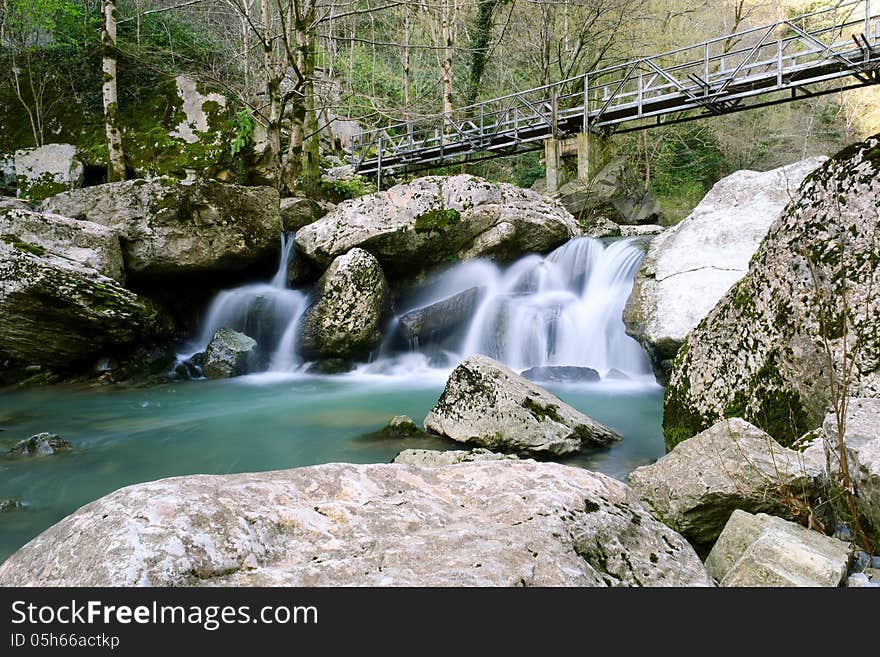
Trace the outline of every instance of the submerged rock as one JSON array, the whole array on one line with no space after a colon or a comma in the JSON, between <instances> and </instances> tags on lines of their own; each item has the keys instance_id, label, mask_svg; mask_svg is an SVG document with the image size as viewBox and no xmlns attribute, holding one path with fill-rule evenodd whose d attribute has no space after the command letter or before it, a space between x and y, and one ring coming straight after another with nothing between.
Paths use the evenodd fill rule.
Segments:
<instances>
[{"instance_id":1,"label":"submerged rock","mask_svg":"<svg viewBox=\"0 0 880 657\"><path fill-rule=\"evenodd\" d=\"M587 367L567 366L541 366L531 368L522 372L521 376L531 381L537 382L556 383L570 383L593 382L600 380L600 375L596 370Z\"/></svg>"},{"instance_id":2,"label":"submerged rock","mask_svg":"<svg viewBox=\"0 0 880 657\"><path fill-rule=\"evenodd\" d=\"M0 498L0 513L14 510L22 508L22 504L19 498Z\"/></svg>"},{"instance_id":3,"label":"submerged rock","mask_svg":"<svg viewBox=\"0 0 880 657\"><path fill-rule=\"evenodd\" d=\"M47 252L58 257L78 263L95 270L102 275L124 284L125 279L122 252L119 237L113 230L99 224L72 219L58 215L19 209L0 210L0 238L8 243L29 249L33 252Z\"/></svg>"},{"instance_id":4,"label":"submerged rock","mask_svg":"<svg viewBox=\"0 0 880 657\"><path fill-rule=\"evenodd\" d=\"M205 179L179 183L171 179L160 178L148 181L143 179L99 185L60 194L44 201L42 210L97 223L114 229L122 239L126 268L129 275L140 280L241 269L256 264L270 262L277 257L278 239L281 229L278 192L271 187L246 187Z\"/></svg>"},{"instance_id":5,"label":"submerged rock","mask_svg":"<svg viewBox=\"0 0 880 657\"><path fill-rule=\"evenodd\" d=\"M515 460L466 463L430 469L399 465L328 464L283 471L217 476L188 476L129 486L88 504L38 536L0 565L0 586L524 586L710 586L712 582L696 554L683 538L651 517L627 486L607 476L557 464Z\"/></svg>"},{"instance_id":6,"label":"submerged rock","mask_svg":"<svg viewBox=\"0 0 880 657\"><path fill-rule=\"evenodd\" d=\"M246 335L225 327L221 327L214 334L205 352L203 372L205 377L214 379L219 378L226 378L243 375L252 372L256 364L257 352L257 342Z\"/></svg>"},{"instance_id":7,"label":"submerged rock","mask_svg":"<svg viewBox=\"0 0 880 657\"><path fill-rule=\"evenodd\" d=\"M439 400L427 415L423 423L427 431L461 442L477 445L495 451L523 453L564 455L578 452L587 447L603 447L621 439L619 435L563 402L551 394L490 358L477 355L467 359L453 371Z\"/></svg>"},{"instance_id":8,"label":"submerged rock","mask_svg":"<svg viewBox=\"0 0 880 657\"><path fill-rule=\"evenodd\" d=\"M827 158L817 157L767 172L739 171L719 181L686 219L653 240L634 282L633 289L624 312L627 333L639 341L651 355L661 374L668 373L671 362L689 332L708 314L730 287L746 274L750 260L773 222L777 219L806 176L819 167Z\"/></svg>"},{"instance_id":9,"label":"submerged rock","mask_svg":"<svg viewBox=\"0 0 880 657\"><path fill-rule=\"evenodd\" d=\"M34 435L29 438L20 441L7 453L11 456L45 456L72 449L70 443L55 434L45 432Z\"/></svg>"},{"instance_id":10,"label":"submerged rock","mask_svg":"<svg viewBox=\"0 0 880 657\"><path fill-rule=\"evenodd\" d=\"M420 449L408 449L402 451L393 459L392 463L429 468L433 468L469 462L482 461L515 460L519 458L515 455L495 453L483 448L476 448L471 450L453 450L447 451Z\"/></svg>"},{"instance_id":11,"label":"submerged rock","mask_svg":"<svg viewBox=\"0 0 880 657\"><path fill-rule=\"evenodd\" d=\"M147 344L168 336L172 329L171 321L156 306L91 268L53 254L36 245L14 243L10 245L0 239L0 358L8 358L15 362L61 367L94 359L107 353L137 344Z\"/></svg>"},{"instance_id":12,"label":"submerged rock","mask_svg":"<svg viewBox=\"0 0 880 657\"><path fill-rule=\"evenodd\" d=\"M314 302L305 311L300 326L301 332L297 344L300 355L307 360L338 359L346 360L364 357L381 342L382 332L390 306L390 293L384 274L376 259L369 253L361 249L353 249L347 253L335 259L316 286Z\"/></svg>"},{"instance_id":13,"label":"submerged rock","mask_svg":"<svg viewBox=\"0 0 880 657\"><path fill-rule=\"evenodd\" d=\"M344 202L322 219L298 231L296 238L297 250L318 269L323 270L337 257L357 246L373 254L390 277L397 278L427 270L434 266L454 260L490 255L500 261L510 261L527 252L547 252L581 233L574 219L561 205L534 192L503 183L496 184L473 176L463 174L449 177L427 176L380 192Z\"/></svg>"},{"instance_id":14,"label":"submerged rock","mask_svg":"<svg viewBox=\"0 0 880 657\"><path fill-rule=\"evenodd\" d=\"M833 528L833 514L828 502L829 490L824 471L806 462L798 452L782 447L766 433L741 419L721 420L707 430L679 444L669 453L653 464L632 470L628 478L629 484L654 511L658 519L682 534L697 548L708 548L719 536L734 509L741 509L755 513L764 512L803 522L811 521Z\"/></svg>"},{"instance_id":15,"label":"submerged rock","mask_svg":"<svg viewBox=\"0 0 880 657\"><path fill-rule=\"evenodd\" d=\"M850 544L782 519L762 513L754 515L742 510L735 510L706 560L706 566L710 574L724 587L838 587L845 578L852 549Z\"/></svg>"},{"instance_id":16,"label":"submerged rock","mask_svg":"<svg viewBox=\"0 0 880 657\"><path fill-rule=\"evenodd\" d=\"M422 432L411 417L404 415L399 415L393 417L381 431L385 435L393 437L411 437L424 435L424 432Z\"/></svg>"},{"instance_id":17,"label":"submerged rock","mask_svg":"<svg viewBox=\"0 0 880 657\"><path fill-rule=\"evenodd\" d=\"M38 201L61 192L81 187L84 180L85 169L77 147L71 144L47 144L40 147L16 150L14 162L18 196Z\"/></svg>"},{"instance_id":18,"label":"submerged rock","mask_svg":"<svg viewBox=\"0 0 880 657\"><path fill-rule=\"evenodd\" d=\"M481 295L482 289L478 287L473 287L434 303L408 312L401 316L398 322L398 336L405 344L422 346L433 343L439 343L454 335L471 321Z\"/></svg>"},{"instance_id":19,"label":"submerged rock","mask_svg":"<svg viewBox=\"0 0 880 657\"><path fill-rule=\"evenodd\" d=\"M877 257L877 241L880 218L880 135L841 151L805 179L794 199L769 231L750 264L748 274L730 290L690 334L678 354L664 398L664 433L669 447L725 417L742 416L787 446L821 424L830 403L831 375L822 336L822 325L840 377L844 341L859 348L848 352L853 377L849 387L851 396L880 396L880 300L880 261ZM850 316L848 335L844 338L844 315Z\"/></svg>"}]
</instances>

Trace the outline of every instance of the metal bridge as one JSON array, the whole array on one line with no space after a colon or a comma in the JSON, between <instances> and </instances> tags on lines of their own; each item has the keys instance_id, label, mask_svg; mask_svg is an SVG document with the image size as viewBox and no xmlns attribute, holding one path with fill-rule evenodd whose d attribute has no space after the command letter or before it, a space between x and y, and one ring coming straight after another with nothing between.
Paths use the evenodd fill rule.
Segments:
<instances>
[{"instance_id":1,"label":"metal bridge","mask_svg":"<svg viewBox=\"0 0 880 657\"><path fill-rule=\"evenodd\" d=\"M540 148L543 141L575 135L607 135L730 113L880 83L880 0L843 0L834 6L764 26L727 35L684 48L587 73L541 87L518 92L455 110L451 116L440 115L362 133L353 140L347 158L360 174L376 174L380 187L383 173L417 171L453 163L505 156Z\"/></svg>"}]
</instances>

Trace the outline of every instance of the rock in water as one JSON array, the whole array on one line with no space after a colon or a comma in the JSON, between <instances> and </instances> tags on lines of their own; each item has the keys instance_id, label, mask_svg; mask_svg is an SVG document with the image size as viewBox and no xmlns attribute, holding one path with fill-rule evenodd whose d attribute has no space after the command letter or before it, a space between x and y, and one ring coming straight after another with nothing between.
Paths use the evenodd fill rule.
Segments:
<instances>
[{"instance_id":1,"label":"rock in water","mask_svg":"<svg viewBox=\"0 0 880 657\"><path fill-rule=\"evenodd\" d=\"M452 336L472 319L481 293L481 288L473 287L429 305L408 312L401 316L398 322L398 335L408 345L417 344L422 346L432 343L439 343Z\"/></svg>"},{"instance_id":2,"label":"rock in water","mask_svg":"<svg viewBox=\"0 0 880 657\"><path fill-rule=\"evenodd\" d=\"M168 336L173 328L169 319L152 304L91 268L51 253L39 245L20 242L7 243L0 239L0 357L22 363L64 366L94 359L107 352L137 344L146 344Z\"/></svg>"},{"instance_id":3,"label":"rock in water","mask_svg":"<svg viewBox=\"0 0 880 657\"><path fill-rule=\"evenodd\" d=\"M602 447L621 439L617 433L586 416L541 388L488 357L477 355L467 359L453 371L439 400L426 417L423 424L428 431L461 442L477 445L494 451L539 454L565 455L578 452L587 447Z\"/></svg>"},{"instance_id":4,"label":"rock in water","mask_svg":"<svg viewBox=\"0 0 880 657\"><path fill-rule=\"evenodd\" d=\"M216 331L207 348L204 359L204 375L208 378L227 378L250 373L256 365L257 355L257 342L248 336L228 328L222 327Z\"/></svg>"},{"instance_id":5,"label":"rock in water","mask_svg":"<svg viewBox=\"0 0 880 657\"><path fill-rule=\"evenodd\" d=\"M149 181L141 179L95 186L60 194L43 202L42 210L89 221L113 228L121 235L127 271L131 277L141 280L239 269L276 259L281 225L278 193L274 188L238 186L205 179L184 183L162 178Z\"/></svg>"},{"instance_id":6,"label":"rock in water","mask_svg":"<svg viewBox=\"0 0 880 657\"><path fill-rule=\"evenodd\" d=\"M68 144L47 144L37 148L22 149L15 152L15 171L17 183L17 196L39 201L64 191L81 187L84 180L85 168L75 145Z\"/></svg>"},{"instance_id":7,"label":"rock in water","mask_svg":"<svg viewBox=\"0 0 880 657\"><path fill-rule=\"evenodd\" d=\"M381 431L382 433L391 437L408 437L424 435L410 416L400 415L393 417Z\"/></svg>"},{"instance_id":8,"label":"rock in water","mask_svg":"<svg viewBox=\"0 0 880 657\"><path fill-rule=\"evenodd\" d=\"M34 435L29 438L20 441L9 451L9 455L14 456L42 456L51 455L61 451L66 451L71 449L71 444L56 434L44 432Z\"/></svg>"},{"instance_id":9,"label":"rock in water","mask_svg":"<svg viewBox=\"0 0 880 657\"><path fill-rule=\"evenodd\" d=\"M820 327L823 316L829 345L838 361L842 352L844 311L856 320L848 332L847 344L859 344L850 395L880 396L880 316L880 260L876 257L880 216L880 137L872 137L837 154L805 179L794 200L771 227L752 261L747 275L727 293L707 317L690 334L678 354L665 396L664 431L668 448L725 417L743 417L787 445L821 424L830 401L830 377Z\"/></svg>"},{"instance_id":10,"label":"rock in water","mask_svg":"<svg viewBox=\"0 0 880 657\"><path fill-rule=\"evenodd\" d=\"M300 354L306 359L355 359L365 356L380 343L385 320L390 306L389 289L383 272L376 259L369 253L361 249L353 249L344 255L336 258L317 284L315 301L306 310L301 323L301 333L297 344Z\"/></svg>"},{"instance_id":11,"label":"rock in water","mask_svg":"<svg viewBox=\"0 0 880 657\"><path fill-rule=\"evenodd\" d=\"M708 314L730 287L747 273L749 262L771 225L779 216L806 176L820 166L827 158L817 157L767 172L739 171L717 182L689 216L653 241L634 281L633 290L624 312L627 333L639 341L653 358L660 373L668 373L671 362L689 332Z\"/></svg>"},{"instance_id":12,"label":"rock in water","mask_svg":"<svg viewBox=\"0 0 880 657\"><path fill-rule=\"evenodd\" d=\"M538 382L563 383L571 383L594 382L600 380L600 375L596 370L587 367L565 366L542 366L528 369L522 372L521 376L531 381Z\"/></svg>"},{"instance_id":13,"label":"rock in water","mask_svg":"<svg viewBox=\"0 0 880 657\"><path fill-rule=\"evenodd\" d=\"M851 545L776 517L761 513L754 515L741 510L735 510L706 560L707 570L725 587L838 587L844 579L852 550Z\"/></svg>"},{"instance_id":14,"label":"rock in water","mask_svg":"<svg viewBox=\"0 0 880 657\"><path fill-rule=\"evenodd\" d=\"M828 483L823 470L806 463L798 452L782 447L766 433L741 419L721 420L705 431L679 444L668 454L653 464L635 469L629 474L628 483L654 511L658 519L682 534L698 549L710 547L720 534L734 509L769 513L804 522L809 516L833 529L833 516L828 501Z\"/></svg>"},{"instance_id":15,"label":"rock in water","mask_svg":"<svg viewBox=\"0 0 880 657\"><path fill-rule=\"evenodd\" d=\"M627 486L607 476L557 464L515 460L474 462L430 469L399 465L328 464L275 472L174 478L124 488L85 506L41 534L0 565L0 586L355 586L709 586L712 582L696 554L683 538L654 519Z\"/></svg>"},{"instance_id":16,"label":"rock in water","mask_svg":"<svg viewBox=\"0 0 880 657\"><path fill-rule=\"evenodd\" d=\"M496 184L470 175L459 175L450 177L428 176L376 193L342 203L325 217L298 231L296 238L297 250L321 271L337 257L356 247L369 251L378 259L384 271L393 279L424 271L443 262L490 255L500 261L510 261L527 252L547 252L581 233L572 216L557 202L505 183Z\"/></svg>"},{"instance_id":17,"label":"rock in water","mask_svg":"<svg viewBox=\"0 0 880 657\"><path fill-rule=\"evenodd\" d=\"M433 468L469 462L482 461L515 460L519 458L515 455L495 453L482 448L475 448L471 450L451 450L447 451L420 449L408 449L402 451L393 459L392 463L422 467Z\"/></svg>"},{"instance_id":18,"label":"rock in water","mask_svg":"<svg viewBox=\"0 0 880 657\"><path fill-rule=\"evenodd\" d=\"M41 251L84 265L121 284L125 283L122 252L118 235L111 229L96 223L72 219L58 215L19 209L0 210L0 235L6 243L29 245L32 251Z\"/></svg>"}]
</instances>

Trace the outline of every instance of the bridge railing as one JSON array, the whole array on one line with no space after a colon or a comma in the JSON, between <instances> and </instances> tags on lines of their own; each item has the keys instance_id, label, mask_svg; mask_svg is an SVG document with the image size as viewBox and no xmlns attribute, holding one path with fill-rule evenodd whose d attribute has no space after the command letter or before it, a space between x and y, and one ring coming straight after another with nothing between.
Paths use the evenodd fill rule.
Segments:
<instances>
[{"instance_id":1,"label":"bridge railing","mask_svg":"<svg viewBox=\"0 0 880 657\"><path fill-rule=\"evenodd\" d=\"M486 151L505 151L564 132L619 128L622 123L645 120L667 113L697 109L719 114L746 98L796 84L812 83L856 73L876 65L877 47L880 43L880 0L848 0L831 7L763 26L742 31L657 55L597 70L545 86L509 94L455 110L451 116L435 115L418 121L360 133L353 142L351 160L360 170L371 171L402 164L440 162L456 155Z\"/></svg>"}]
</instances>

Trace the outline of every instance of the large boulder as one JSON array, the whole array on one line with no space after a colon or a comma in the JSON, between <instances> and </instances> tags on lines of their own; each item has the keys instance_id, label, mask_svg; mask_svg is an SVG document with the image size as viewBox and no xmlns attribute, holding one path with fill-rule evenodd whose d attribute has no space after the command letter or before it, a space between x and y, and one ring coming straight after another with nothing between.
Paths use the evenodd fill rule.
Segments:
<instances>
[{"instance_id":1,"label":"large boulder","mask_svg":"<svg viewBox=\"0 0 880 657\"><path fill-rule=\"evenodd\" d=\"M862 528L876 546L880 545L880 398L850 398L847 402L844 430L844 446L847 454L849 474L854 486L856 506ZM837 415L830 411L825 419L818 439L828 474L840 485L842 465L840 456Z\"/></svg>"},{"instance_id":2,"label":"large boulder","mask_svg":"<svg viewBox=\"0 0 880 657\"><path fill-rule=\"evenodd\" d=\"M712 582L693 550L683 538L654 519L625 485L607 476L557 464L515 460L467 463L431 469L389 464L357 465L336 463L275 472L174 478L123 488L85 506L39 535L0 565L0 586L567 586L709 586Z\"/></svg>"},{"instance_id":3,"label":"large boulder","mask_svg":"<svg viewBox=\"0 0 880 657\"><path fill-rule=\"evenodd\" d=\"M206 378L226 378L248 374L254 370L257 358L257 342L249 336L225 327L217 330L209 343L205 353L203 371Z\"/></svg>"},{"instance_id":4,"label":"large boulder","mask_svg":"<svg viewBox=\"0 0 880 657\"><path fill-rule=\"evenodd\" d=\"M89 267L51 253L38 245L22 242L7 243L0 239L0 357L27 364L42 364L50 366L64 366L94 358L117 350L167 337L172 329L170 321L154 305Z\"/></svg>"},{"instance_id":5,"label":"large boulder","mask_svg":"<svg viewBox=\"0 0 880 657\"><path fill-rule=\"evenodd\" d=\"M41 208L45 211L97 223L115 229L122 239L126 270L133 279L165 278L182 274L201 274L242 268L276 259L281 228L278 192L270 187L245 187L203 179L179 183L168 179L137 180L95 186L60 194L44 201Z\"/></svg>"},{"instance_id":6,"label":"large boulder","mask_svg":"<svg viewBox=\"0 0 880 657\"><path fill-rule=\"evenodd\" d=\"M427 431L461 442L481 446L494 451L530 454L561 455L575 453L589 447L603 447L621 439L617 433L586 416L541 388L488 357L477 355L468 358L453 371L439 400L427 415L423 424Z\"/></svg>"},{"instance_id":7,"label":"large boulder","mask_svg":"<svg viewBox=\"0 0 880 657\"><path fill-rule=\"evenodd\" d=\"M652 357L661 375L668 373L671 362L689 332L709 313L731 286L746 274L751 259L771 225L779 216L806 176L820 166L828 158L816 157L767 172L739 171L719 181L686 219L653 240L634 281L632 292L624 311L627 333L639 341Z\"/></svg>"},{"instance_id":8,"label":"large boulder","mask_svg":"<svg viewBox=\"0 0 880 657\"><path fill-rule=\"evenodd\" d=\"M877 257L878 224L880 217L880 138L874 137L842 151L807 177L781 217L773 224L751 262L748 274L730 290L690 334L678 354L665 396L664 433L669 447L726 417L743 417L787 445L821 424L830 401L831 381L826 340L840 380L844 350L853 372L849 394L868 397L880 395L880 299L880 261Z\"/></svg>"},{"instance_id":9,"label":"large boulder","mask_svg":"<svg viewBox=\"0 0 880 657\"><path fill-rule=\"evenodd\" d=\"M409 311L399 318L397 328L398 338L408 345L422 346L432 343L440 343L453 336L471 321L481 296L481 288L473 287L428 305Z\"/></svg>"},{"instance_id":10,"label":"large boulder","mask_svg":"<svg viewBox=\"0 0 880 657\"><path fill-rule=\"evenodd\" d=\"M38 201L61 192L81 187L84 180L85 168L76 146L69 144L48 144L36 148L20 149L15 152L14 162L18 196Z\"/></svg>"},{"instance_id":11,"label":"large boulder","mask_svg":"<svg viewBox=\"0 0 880 657\"><path fill-rule=\"evenodd\" d=\"M0 238L9 243L26 243L53 255L78 263L120 283L124 283L123 257L118 235L111 229L96 223L67 218L63 216L20 209L0 210Z\"/></svg>"},{"instance_id":12,"label":"large boulder","mask_svg":"<svg viewBox=\"0 0 880 657\"><path fill-rule=\"evenodd\" d=\"M445 451L421 449L407 449L402 451L393 459L393 463L429 468L433 468L469 462L482 461L514 460L518 458L516 455L495 453L483 448L475 448L471 450L451 450Z\"/></svg>"},{"instance_id":13,"label":"large boulder","mask_svg":"<svg viewBox=\"0 0 880 657\"><path fill-rule=\"evenodd\" d=\"M280 199L280 213L283 229L287 232L295 232L325 216L335 205L326 202L322 203L306 197L288 197Z\"/></svg>"},{"instance_id":14,"label":"large boulder","mask_svg":"<svg viewBox=\"0 0 880 657\"><path fill-rule=\"evenodd\" d=\"M313 265L322 271L335 258L354 247L365 249L374 255L390 277L397 278L423 271L441 263L480 256L491 256L500 261L509 261L526 252L547 252L581 233L572 216L559 204L534 192L503 183L496 184L470 175L457 175L452 177L428 176L376 193L342 203L325 217L299 231L296 237L297 250Z\"/></svg>"},{"instance_id":15,"label":"large boulder","mask_svg":"<svg viewBox=\"0 0 880 657\"><path fill-rule=\"evenodd\" d=\"M846 576L852 550L850 544L824 535L783 519L762 513L753 514L740 510L735 510L706 560L706 568L722 587L838 587Z\"/></svg>"},{"instance_id":16,"label":"large boulder","mask_svg":"<svg viewBox=\"0 0 880 657\"><path fill-rule=\"evenodd\" d=\"M69 450L71 449L71 444L56 434L52 434L47 432L43 432L32 436L16 443L8 452L8 456L46 456Z\"/></svg>"},{"instance_id":17,"label":"large boulder","mask_svg":"<svg viewBox=\"0 0 880 657\"><path fill-rule=\"evenodd\" d=\"M364 357L380 343L390 301L389 289L381 267L371 254L356 247L344 255L337 257L318 282L315 292L316 297L305 312L301 322L297 347L302 357L308 359L354 359Z\"/></svg>"},{"instance_id":18,"label":"large boulder","mask_svg":"<svg viewBox=\"0 0 880 657\"><path fill-rule=\"evenodd\" d=\"M719 536L734 509L769 513L833 530L833 517L828 501L829 492L824 470L804 461L800 453L783 447L765 432L738 418L721 421L705 431L679 444L669 453L653 464L638 468L630 472L628 483L654 511L658 519L682 534L697 548L708 548Z\"/></svg>"}]
</instances>

